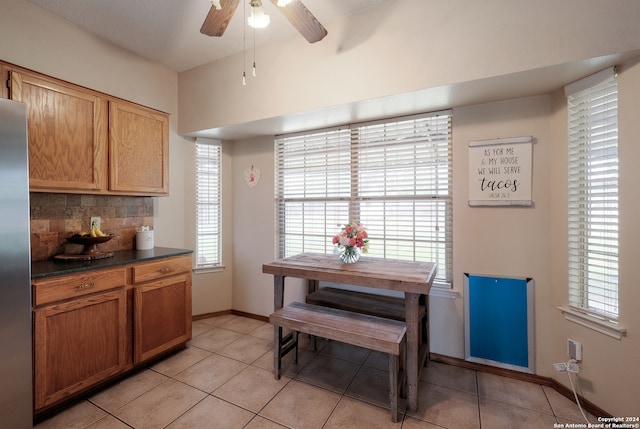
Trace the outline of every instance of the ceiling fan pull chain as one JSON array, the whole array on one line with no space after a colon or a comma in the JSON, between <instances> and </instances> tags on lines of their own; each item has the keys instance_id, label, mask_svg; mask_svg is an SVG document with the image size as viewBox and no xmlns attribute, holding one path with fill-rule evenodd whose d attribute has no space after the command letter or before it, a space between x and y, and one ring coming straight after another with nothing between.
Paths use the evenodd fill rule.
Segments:
<instances>
[{"instance_id":1,"label":"ceiling fan pull chain","mask_svg":"<svg viewBox=\"0 0 640 429\"><path fill-rule=\"evenodd\" d=\"M246 27L243 23L243 67L242 82L243 86L246 86ZM243 2L243 22L245 18L246 20L246 2Z\"/></svg>"},{"instance_id":2,"label":"ceiling fan pull chain","mask_svg":"<svg viewBox=\"0 0 640 429\"><path fill-rule=\"evenodd\" d=\"M256 77L257 74L255 58L256 54L256 30L254 26L253 31L253 66L252 71L253 77Z\"/></svg>"}]
</instances>

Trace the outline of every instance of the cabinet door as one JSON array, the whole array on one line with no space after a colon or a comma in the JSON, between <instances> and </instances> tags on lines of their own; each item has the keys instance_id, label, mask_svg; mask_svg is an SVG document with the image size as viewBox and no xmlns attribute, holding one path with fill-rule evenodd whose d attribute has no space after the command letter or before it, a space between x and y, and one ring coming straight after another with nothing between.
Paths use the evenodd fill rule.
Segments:
<instances>
[{"instance_id":1,"label":"cabinet door","mask_svg":"<svg viewBox=\"0 0 640 429\"><path fill-rule=\"evenodd\" d=\"M0 98L8 98L9 96L8 88L10 83L9 67L5 64L0 62L0 75L2 79L0 86Z\"/></svg>"},{"instance_id":2,"label":"cabinet door","mask_svg":"<svg viewBox=\"0 0 640 429\"><path fill-rule=\"evenodd\" d=\"M110 174L109 179L111 191L131 194L156 195L164 195L168 193L169 184L168 171L169 148L168 139L168 130L169 124L168 115L137 105L120 101L109 101L109 166Z\"/></svg>"},{"instance_id":3,"label":"cabinet door","mask_svg":"<svg viewBox=\"0 0 640 429\"><path fill-rule=\"evenodd\" d=\"M34 311L34 393L36 410L55 403L122 371L125 365L126 309L125 289L120 289L41 308Z\"/></svg>"},{"instance_id":4,"label":"cabinet door","mask_svg":"<svg viewBox=\"0 0 640 429\"><path fill-rule=\"evenodd\" d=\"M30 190L35 191L58 192L80 192L95 193L106 188L107 160L107 101L90 91L24 71L11 71L11 99L26 103L28 113L29 163Z\"/></svg>"},{"instance_id":5,"label":"cabinet door","mask_svg":"<svg viewBox=\"0 0 640 429\"><path fill-rule=\"evenodd\" d=\"M191 336L191 273L173 276L134 287L134 363L138 363L190 340Z\"/></svg>"}]
</instances>

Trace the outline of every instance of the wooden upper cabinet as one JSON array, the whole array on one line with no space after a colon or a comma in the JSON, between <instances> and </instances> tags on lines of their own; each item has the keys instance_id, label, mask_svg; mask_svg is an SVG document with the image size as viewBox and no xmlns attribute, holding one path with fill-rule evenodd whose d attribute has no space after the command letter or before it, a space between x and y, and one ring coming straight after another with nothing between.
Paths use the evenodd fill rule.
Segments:
<instances>
[{"instance_id":1,"label":"wooden upper cabinet","mask_svg":"<svg viewBox=\"0 0 640 429\"><path fill-rule=\"evenodd\" d=\"M62 192L76 192L99 191L106 188L107 161L106 141L107 113L107 101L98 95L42 76L24 71L12 71L11 76L11 99L26 103L28 114L29 162L30 189L37 191Z\"/></svg>"},{"instance_id":2,"label":"wooden upper cabinet","mask_svg":"<svg viewBox=\"0 0 640 429\"><path fill-rule=\"evenodd\" d=\"M29 161L30 190L34 192L47 192L125 195L167 195L169 191L169 115L165 113L136 104L6 63L0 62L0 74L3 78L0 88L0 98L8 98L26 103L28 114Z\"/></svg>"},{"instance_id":3,"label":"wooden upper cabinet","mask_svg":"<svg viewBox=\"0 0 640 429\"><path fill-rule=\"evenodd\" d=\"M154 195L168 195L169 183L168 173L169 145L168 141L169 129L169 122L168 115L148 108L122 101L109 101L109 190L118 193Z\"/></svg>"}]
</instances>

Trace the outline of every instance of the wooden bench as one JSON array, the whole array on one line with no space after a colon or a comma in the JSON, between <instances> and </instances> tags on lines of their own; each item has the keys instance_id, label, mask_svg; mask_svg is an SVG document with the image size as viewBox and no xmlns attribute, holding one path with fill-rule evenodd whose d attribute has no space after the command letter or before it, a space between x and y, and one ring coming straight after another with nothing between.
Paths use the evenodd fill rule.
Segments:
<instances>
[{"instance_id":1,"label":"wooden bench","mask_svg":"<svg viewBox=\"0 0 640 429\"><path fill-rule=\"evenodd\" d=\"M406 345L406 326L404 322L332 308L298 302L294 302L272 313L269 320L275 326L274 345L274 374L276 379L280 379L281 359L290 351L295 350L294 362L297 362L297 342L298 332L302 332L307 334L354 345L388 354L389 358L390 409L392 422L397 422L399 418L398 411L398 397L403 388L404 378L404 364L400 355L404 356ZM283 328L293 331L283 338Z\"/></svg>"},{"instance_id":2,"label":"wooden bench","mask_svg":"<svg viewBox=\"0 0 640 429\"><path fill-rule=\"evenodd\" d=\"M306 298L306 303L323 306L401 321L405 321L405 312L404 299L402 298L349 290L329 287L325 287L309 293ZM420 332L421 342L426 346L427 350L425 361L428 357L428 330L429 328L428 323L426 295L421 298L419 309L419 317L421 321ZM312 346L315 351L315 342L312 337Z\"/></svg>"}]
</instances>

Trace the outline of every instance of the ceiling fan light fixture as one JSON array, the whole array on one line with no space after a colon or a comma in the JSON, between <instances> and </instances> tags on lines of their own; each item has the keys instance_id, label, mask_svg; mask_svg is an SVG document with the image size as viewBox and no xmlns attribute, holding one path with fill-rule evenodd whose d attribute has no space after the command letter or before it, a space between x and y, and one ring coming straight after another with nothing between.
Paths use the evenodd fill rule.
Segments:
<instances>
[{"instance_id":1,"label":"ceiling fan light fixture","mask_svg":"<svg viewBox=\"0 0 640 429\"><path fill-rule=\"evenodd\" d=\"M260 0L250 0L251 14L248 18L248 23L250 27L257 28L263 28L267 27L270 22L270 18L269 15L265 14Z\"/></svg>"}]
</instances>

